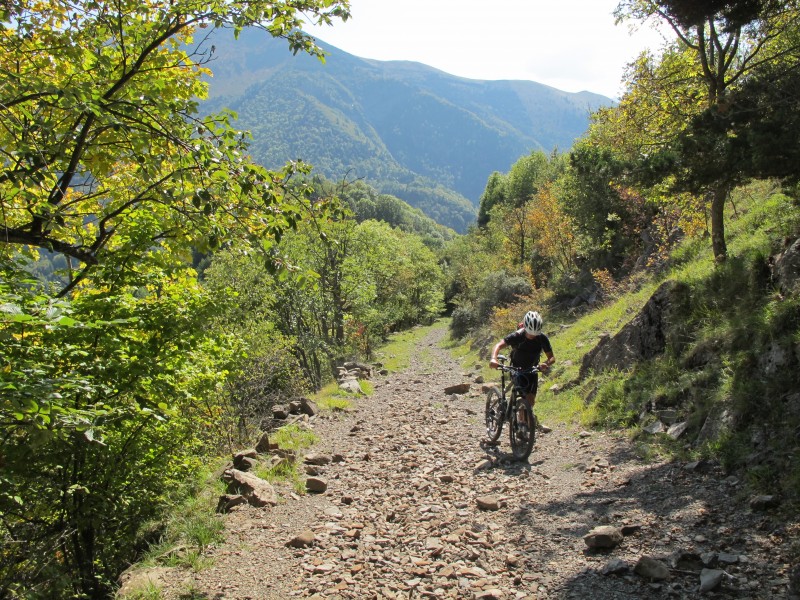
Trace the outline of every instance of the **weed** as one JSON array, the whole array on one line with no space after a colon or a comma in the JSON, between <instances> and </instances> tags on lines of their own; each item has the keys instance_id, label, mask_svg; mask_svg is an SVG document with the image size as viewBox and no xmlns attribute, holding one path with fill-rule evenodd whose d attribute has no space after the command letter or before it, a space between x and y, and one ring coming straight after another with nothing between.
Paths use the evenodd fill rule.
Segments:
<instances>
[{"instance_id":1,"label":"weed","mask_svg":"<svg viewBox=\"0 0 800 600\"><path fill-rule=\"evenodd\" d=\"M256 468L255 474L259 477L271 483L278 483L287 482L292 488L294 492L300 495L305 495L305 481L297 463L291 461L285 460L272 467L260 466Z\"/></svg>"},{"instance_id":2,"label":"weed","mask_svg":"<svg viewBox=\"0 0 800 600\"><path fill-rule=\"evenodd\" d=\"M124 600L162 600L163 597L161 587L151 581L148 581L142 586L124 595Z\"/></svg>"},{"instance_id":3,"label":"weed","mask_svg":"<svg viewBox=\"0 0 800 600\"><path fill-rule=\"evenodd\" d=\"M424 337L433 330L447 327L447 320L441 319L428 326L419 326L407 331L399 332L391 335L387 344L382 347L381 351L376 354L380 359L385 368L390 371L397 371L407 368L411 362L411 357L414 352L418 341Z\"/></svg>"},{"instance_id":4,"label":"weed","mask_svg":"<svg viewBox=\"0 0 800 600\"><path fill-rule=\"evenodd\" d=\"M296 424L292 424L278 428L271 437L271 441L277 444L280 448L292 450L297 450L310 447L319 440L314 432Z\"/></svg>"}]
</instances>

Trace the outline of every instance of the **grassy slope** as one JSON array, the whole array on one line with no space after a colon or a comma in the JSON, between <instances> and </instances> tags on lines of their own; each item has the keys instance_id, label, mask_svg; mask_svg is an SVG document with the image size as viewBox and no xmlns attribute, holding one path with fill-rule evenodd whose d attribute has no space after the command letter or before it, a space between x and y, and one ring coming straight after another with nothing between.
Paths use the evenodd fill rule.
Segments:
<instances>
[{"instance_id":1,"label":"grassy slope","mask_svg":"<svg viewBox=\"0 0 800 600\"><path fill-rule=\"evenodd\" d=\"M800 501L800 435L800 298L782 296L771 282L768 260L782 249L783 239L800 236L800 208L795 202L761 184L737 192L727 231L730 258L725 265L715 266L707 239L688 240L672 255L669 266L656 275L638 282L635 290L575 320L555 314L545 315L558 362L553 374L543 382L536 412L544 423L573 423L583 427L625 427L645 454L715 458L748 481L751 491L780 494L788 500ZM660 358L631 366L630 370L594 375L582 381L576 380L583 355L595 345L600 333L616 334L642 308L658 285L669 278L690 285L689 311L667 333L667 350ZM677 441L662 435L643 434L641 427L655 419L651 408L676 410L689 424L689 430ZM725 411L731 425L709 439L697 437L709 414L714 422ZM461 349L465 366L476 359L465 345ZM769 358L783 355L786 363L772 368ZM548 391L555 383L565 390L557 394ZM506 332L492 332L496 339ZM487 380L495 378L486 368ZM639 417L649 407L651 412Z\"/></svg>"}]
</instances>

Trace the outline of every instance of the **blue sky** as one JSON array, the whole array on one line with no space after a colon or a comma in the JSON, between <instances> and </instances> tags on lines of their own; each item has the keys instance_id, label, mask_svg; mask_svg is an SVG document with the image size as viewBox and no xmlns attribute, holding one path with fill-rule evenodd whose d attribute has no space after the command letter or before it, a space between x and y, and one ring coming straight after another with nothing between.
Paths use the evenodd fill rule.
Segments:
<instances>
[{"instance_id":1,"label":"blue sky","mask_svg":"<svg viewBox=\"0 0 800 600\"><path fill-rule=\"evenodd\" d=\"M620 83L626 66L645 48L658 49L663 43L663 34L645 26L631 34L628 24L615 25L613 14L618 0L404 0L397 2L386 0L351 0L352 19L345 23L338 22L332 27L310 27L309 33L347 52L361 57L383 60L409 60L424 63L454 75L477 79L518 79L536 81L570 92L586 90L617 98L622 90Z\"/></svg>"}]
</instances>

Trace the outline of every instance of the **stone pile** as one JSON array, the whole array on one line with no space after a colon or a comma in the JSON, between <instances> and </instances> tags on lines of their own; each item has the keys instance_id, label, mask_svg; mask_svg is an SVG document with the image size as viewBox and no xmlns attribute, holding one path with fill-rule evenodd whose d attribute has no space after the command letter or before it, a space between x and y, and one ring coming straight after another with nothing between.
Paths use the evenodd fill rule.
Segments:
<instances>
[{"instance_id":1,"label":"stone pile","mask_svg":"<svg viewBox=\"0 0 800 600\"><path fill-rule=\"evenodd\" d=\"M316 404L312 400L302 397L297 399L292 400L285 404L277 404L273 406L272 412L273 420L277 422L294 421L302 419L304 415L308 417L312 417L318 414L319 410ZM282 425L287 423L278 423Z\"/></svg>"},{"instance_id":2,"label":"stone pile","mask_svg":"<svg viewBox=\"0 0 800 600\"><path fill-rule=\"evenodd\" d=\"M363 395L364 393L359 383L360 380L369 380L373 375L373 367L364 363L354 362L345 362L342 366L337 369L337 381L340 389L352 393ZM385 374L380 365L375 368L379 369Z\"/></svg>"}]
</instances>

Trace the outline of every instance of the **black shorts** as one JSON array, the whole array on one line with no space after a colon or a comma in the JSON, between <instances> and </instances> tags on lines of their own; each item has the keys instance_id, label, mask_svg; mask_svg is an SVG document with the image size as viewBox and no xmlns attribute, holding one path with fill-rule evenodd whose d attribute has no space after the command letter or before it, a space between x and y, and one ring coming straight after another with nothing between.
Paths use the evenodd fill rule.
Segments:
<instances>
[{"instance_id":1,"label":"black shorts","mask_svg":"<svg viewBox=\"0 0 800 600\"><path fill-rule=\"evenodd\" d=\"M522 394L536 394L538 387L538 374L535 372L518 372L513 374L512 379L515 386Z\"/></svg>"}]
</instances>

